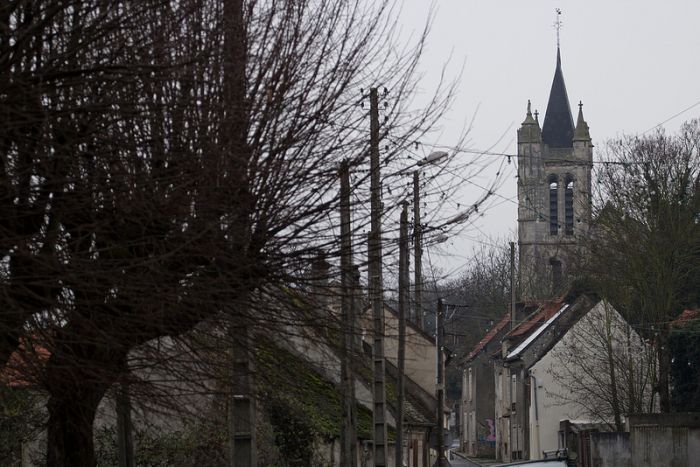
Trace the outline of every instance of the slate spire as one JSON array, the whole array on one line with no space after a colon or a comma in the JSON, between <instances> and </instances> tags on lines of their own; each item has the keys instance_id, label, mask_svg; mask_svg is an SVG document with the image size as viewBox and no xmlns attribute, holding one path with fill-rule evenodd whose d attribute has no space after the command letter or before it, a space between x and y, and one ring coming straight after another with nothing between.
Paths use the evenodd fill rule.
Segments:
<instances>
[{"instance_id":1,"label":"slate spire","mask_svg":"<svg viewBox=\"0 0 700 467\"><path fill-rule=\"evenodd\" d=\"M560 50L558 46L556 67L542 129L542 138L544 143L551 147L560 148L568 148L573 147L574 124L561 67L561 61Z\"/></svg>"}]
</instances>

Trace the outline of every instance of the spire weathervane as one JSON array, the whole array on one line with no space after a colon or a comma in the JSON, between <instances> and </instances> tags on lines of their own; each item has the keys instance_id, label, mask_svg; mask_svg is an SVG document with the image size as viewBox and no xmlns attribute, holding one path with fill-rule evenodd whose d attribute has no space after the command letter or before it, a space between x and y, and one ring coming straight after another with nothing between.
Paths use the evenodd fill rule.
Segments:
<instances>
[{"instance_id":1,"label":"spire weathervane","mask_svg":"<svg viewBox=\"0 0 700 467\"><path fill-rule=\"evenodd\" d=\"M562 22L560 18L561 14L562 13L560 8L556 8L555 10L556 14L556 19L554 25L556 29L557 37L557 48L561 47L560 46L560 30L562 26Z\"/></svg>"}]
</instances>

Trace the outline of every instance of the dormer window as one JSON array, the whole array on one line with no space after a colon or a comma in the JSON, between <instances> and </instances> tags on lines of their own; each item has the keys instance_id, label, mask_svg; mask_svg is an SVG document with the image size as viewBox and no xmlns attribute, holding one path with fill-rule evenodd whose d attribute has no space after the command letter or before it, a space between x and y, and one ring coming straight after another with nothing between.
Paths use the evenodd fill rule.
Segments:
<instances>
[{"instance_id":1,"label":"dormer window","mask_svg":"<svg viewBox=\"0 0 700 467\"><path fill-rule=\"evenodd\" d=\"M567 176L565 188L565 235L574 235L574 208L573 204L574 194L574 182L573 177Z\"/></svg>"},{"instance_id":2,"label":"dormer window","mask_svg":"<svg viewBox=\"0 0 700 467\"><path fill-rule=\"evenodd\" d=\"M557 235L558 231L558 186L557 179L555 175L550 175L548 179L549 187L549 213L550 231L550 235Z\"/></svg>"}]
</instances>

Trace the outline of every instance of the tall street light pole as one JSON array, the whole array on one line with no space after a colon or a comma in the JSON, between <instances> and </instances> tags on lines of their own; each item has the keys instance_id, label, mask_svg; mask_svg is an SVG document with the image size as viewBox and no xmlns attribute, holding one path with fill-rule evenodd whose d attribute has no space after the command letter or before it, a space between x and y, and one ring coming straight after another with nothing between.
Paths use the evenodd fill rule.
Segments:
<instances>
[{"instance_id":1,"label":"tall street light pole","mask_svg":"<svg viewBox=\"0 0 700 467\"><path fill-rule=\"evenodd\" d=\"M423 287L422 274L422 232L420 202L421 198L420 193L420 170L414 170L413 175L414 227L414 256L415 264L414 287L414 297L415 323L422 329L424 329L424 317L422 305L422 291ZM415 164L419 167L430 164L436 164L440 161L448 157L448 153L444 151L435 151Z\"/></svg>"}]
</instances>

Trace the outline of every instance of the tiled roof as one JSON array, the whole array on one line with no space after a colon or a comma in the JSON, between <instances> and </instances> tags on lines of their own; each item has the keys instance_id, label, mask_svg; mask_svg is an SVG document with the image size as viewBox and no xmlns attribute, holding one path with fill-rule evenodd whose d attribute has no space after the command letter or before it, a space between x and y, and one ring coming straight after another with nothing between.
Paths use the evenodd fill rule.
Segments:
<instances>
[{"instance_id":1,"label":"tiled roof","mask_svg":"<svg viewBox=\"0 0 700 467\"><path fill-rule=\"evenodd\" d=\"M468 355L466 361L470 361L486 347L494 338L510 321L510 314L506 313L500 321L481 339Z\"/></svg>"},{"instance_id":2,"label":"tiled roof","mask_svg":"<svg viewBox=\"0 0 700 467\"><path fill-rule=\"evenodd\" d=\"M561 307L563 303L563 299L558 299L556 300L543 302L537 311L531 315L524 321L517 326L512 331L507 334L507 337L516 337L526 335L533 331L535 327L552 317Z\"/></svg>"},{"instance_id":3,"label":"tiled roof","mask_svg":"<svg viewBox=\"0 0 700 467\"><path fill-rule=\"evenodd\" d=\"M678 316L675 320L670 323L672 327L683 327L691 321L695 320L700 319L700 309L691 310L687 309L682 312L680 316Z\"/></svg>"},{"instance_id":4,"label":"tiled roof","mask_svg":"<svg viewBox=\"0 0 700 467\"><path fill-rule=\"evenodd\" d=\"M510 351L506 358L508 360L516 358L526 349L547 329L569 308L569 304L564 304L560 309L549 318L543 324L538 327L524 340L514 349Z\"/></svg>"},{"instance_id":5,"label":"tiled roof","mask_svg":"<svg viewBox=\"0 0 700 467\"><path fill-rule=\"evenodd\" d=\"M31 348L28 349L25 339L22 339L17 349L11 355L5 367L0 373L0 382L11 387L26 387L35 385L36 371L36 367L45 365L50 356L50 352L42 346L36 343L31 343Z\"/></svg>"},{"instance_id":6,"label":"tiled roof","mask_svg":"<svg viewBox=\"0 0 700 467\"><path fill-rule=\"evenodd\" d=\"M536 311L514 329L506 334L505 336L516 337L529 334L536 325L549 319L560 307L563 299L547 302L527 301L519 303L519 313L531 310ZM503 317L476 345L467 356L465 361L470 361L478 355L510 322L510 313L506 313ZM496 356L500 355L501 350L499 348L492 356Z\"/></svg>"}]
</instances>

